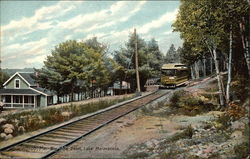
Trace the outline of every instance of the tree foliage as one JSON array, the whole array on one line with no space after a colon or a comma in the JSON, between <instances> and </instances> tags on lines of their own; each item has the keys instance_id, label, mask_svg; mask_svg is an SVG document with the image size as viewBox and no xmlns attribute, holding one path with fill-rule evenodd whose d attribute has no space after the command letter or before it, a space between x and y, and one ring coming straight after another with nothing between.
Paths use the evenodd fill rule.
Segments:
<instances>
[{"instance_id":1,"label":"tree foliage","mask_svg":"<svg viewBox=\"0 0 250 159\"><path fill-rule=\"evenodd\" d=\"M1 70L0 71L0 88L4 88L3 87L4 82L8 80L9 76L9 75Z\"/></svg>"},{"instance_id":2,"label":"tree foliage","mask_svg":"<svg viewBox=\"0 0 250 159\"><path fill-rule=\"evenodd\" d=\"M145 42L145 40L140 37L139 36L134 34L130 34L129 37L128 41L125 45L125 47L123 47L118 50L114 51L114 60L120 65L119 72L119 77L117 78L125 80L131 83L131 87L134 91L136 87L135 74L135 55L134 57L135 49L135 41L137 37L137 40L138 58L140 78L141 87L142 89L145 83L148 78L157 77L159 78L161 65L163 64L163 56L159 49L159 47L156 40L152 38L149 42Z\"/></svg>"},{"instance_id":3,"label":"tree foliage","mask_svg":"<svg viewBox=\"0 0 250 159\"><path fill-rule=\"evenodd\" d=\"M225 0L221 1L209 0L198 1L192 0L182 0L181 3L180 9L175 22L173 25L175 31L179 31L181 33L181 37L184 41L184 44L182 50L183 55L180 56L185 57L188 59L187 63L192 63L192 60L199 59L204 53L208 52L208 49L214 47L222 53L227 53L229 48L228 42L229 38L230 25L233 25L234 35L237 36L236 34L239 33L239 24L243 17L249 15L249 3L245 0ZM188 51L190 57L189 59L186 55Z\"/></svg>"},{"instance_id":4,"label":"tree foliage","mask_svg":"<svg viewBox=\"0 0 250 159\"><path fill-rule=\"evenodd\" d=\"M55 47L52 51L51 55L47 56L47 60L45 61L42 69L36 70L38 72L38 76L37 80L40 85L51 90L56 91L58 95L62 94L66 94L73 93L80 90L88 90L94 83L96 87L102 86L103 87L108 86L110 79L110 74L108 70L108 67L105 62L106 58L103 54L105 49L102 47L98 47L101 45L95 40L91 40L86 43L82 42L78 42L74 40L70 40L62 43Z\"/></svg>"},{"instance_id":5,"label":"tree foliage","mask_svg":"<svg viewBox=\"0 0 250 159\"><path fill-rule=\"evenodd\" d=\"M164 62L165 60L165 63L179 63L180 61L180 49L182 48L178 48L177 51L174 45L175 44L171 44L171 45L166 54L165 58Z\"/></svg>"},{"instance_id":6,"label":"tree foliage","mask_svg":"<svg viewBox=\"0 0 250 159\"><path fill-rule=\"evenodd\" d=\"M234 68L233 72L242 72L247 72L247 67L250 63L250 58L246 58L247 51L244 52L242 48L243 44L240 40L240 24L244 24L249 27L249 22L248 20L248 25L243 22L243 17L247 17L249 19L250 7L249 1L245 0L224 0L220 1L212 0L204 0L200 1L192 0L181 0L181 4L180 9L175 22L173 25L175 31L179 31L181 33L181 37L184 41L183 47L181 50L181 59L189 65L209 52L214 60L218 82L218 84L220 91L223 95L223 83L219 73L219 57L224 58L221 60L226 61L229 56L229 52L234 52L233 59ZM229 47L229 43L233 41L233 46ZM232 38L230 38L230 33L232 33Z\"/></svg>"}]
</instances>

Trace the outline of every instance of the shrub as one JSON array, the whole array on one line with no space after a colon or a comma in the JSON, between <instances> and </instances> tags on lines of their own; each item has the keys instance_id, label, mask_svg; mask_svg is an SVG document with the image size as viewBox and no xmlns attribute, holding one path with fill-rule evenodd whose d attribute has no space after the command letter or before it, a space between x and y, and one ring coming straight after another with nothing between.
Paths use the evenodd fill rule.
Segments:
<instances>
[{"instance_id":1,"label":"shrub","mask_svg":"<svg viewBox=\"0 0 250 159\"><path fill-rule=\"evenodd\" d=\"M145 158L149 156L146 152L136 152L132 154L127 157L133 159L141 158Z\"/></svg>"},{"instance_id":2,"label":"shrub","mask_svg":"<svg viewBox=\"0 0 250 159\"><path fill-rule=\"evenodd\" d=\"M14 120L19 120L18 124L15 128L16 131L18 127L19 126L23 126L27 133L28 132L33 131L50 126L61 123L62 122L70 119L74 117L94 112L101 109L106 108L112 105L128 99L130 98L128 96L127 98L117 99L105 101L104 100L97 102L93 103L89 103L81 105L67 105L60 107L53 108L55 107L53 107L43 108L35 110L19 112L14 114L10 114L4 117L7 121L9 123L15 125ZM15 131L14 131L13 135L16 136L22 133ZM67 112L67 116L63 115L63 112ZM4 131L2 130L1 129L0 133Z\"/></svg>"},{"instance_id":3,"label":"shrub","mask_svg":"<svg viewBox=\"0 0 250 159\"><path fill-rule=\"evenodd\" d=\"M246 112L242 106L241 108L241 106L234 103L230 103L227 108L226 110L226 114L230 117L231 121L232 119L233 121L238 119L242 117L246 114Z\"/></svg>"},{"instance_id":4,"label":"shrub","mask_svg":"<svg viewBox=\"0 0 250 159\"><path fill-rule=\"evenodd\" d=\"M176 91L170 99L170 106L173 108L177 108L179 113L181 113L187 115L191 115L191 116L199 114L199 113L208 111L215 110L216 108L216 106L211 103L209 103L209 99L203 96L194 96L185 91Z\"/></svg>"},{"instance_id":5,"label":"shrub","mask_svg":"<svg viewBox=\"0 0 250 159\"><path fill-rule=\"evenodd\" d=\"M249 149L250 151L249 146L250 146L249 144L249 140L248 142L244 142L238 145L234 146L234 150L236 157L236 158L240 159L244 159L248 157L249 153Z\"/></svg>"},{"instance_id":6,"label":"shrub","mask_svg":"<svg viewBox=\"0 0 250 159\"><path fill-rule=\"evenodd\" d=\"M181 132L179 133L174 134L170 139L171 142L178 141L176 140L187 138L192 138L194 131L194 130L190 124L188 127Z\"/></svg>"},{"instance_id":7,"label":"shrub","mask_svg":"<svg viewBox=\"0 0 250 159\"><path fill-rule=\"evenodd\" d=\"M166 151L160 154L159 157L161 159L169 159L180 158L184 158L179 156L180 154L184 154L186 151L178 149L179 148L173 148L169 147L171 148L167 150L169 151Z\"/></svg>"},{"instance_id":8,"label":"shrub","mask_svg":"<svg viewBox=\"0 0 250 159\"><path fill-rule=\"evenodd\" d=\"M170 106L174 107L178 107L176 108L180 107L179 104L181 96L183 96L185 93L185 91L181 90L182 91L177 91L173 93L172 97L170 99Z\"/></svg>"},{"instance_id":9,"label":"shrub","mask_svg":"<svg viewBox=\"0 0 250 159\"><path fill-rule=\"evenodd\" d=\"M224 114L220 115L217 119L216 121L215 119L214 126L219 130L226 130L231 124L230 116L227 114Z\"/></svg>"},{"instance_id":10,"label":"shrub","mask_svg":"<svg viewBox=\"0 0 250 159\"><path fill-rule=\"evenodd\" d=\"M233 91L235 96L242 101L243 101L249 96L250 88L249 83L249 79L241 75L237 75L234 77L234 81L232 83L232 91Z\"/></svg>"}]
</instances>

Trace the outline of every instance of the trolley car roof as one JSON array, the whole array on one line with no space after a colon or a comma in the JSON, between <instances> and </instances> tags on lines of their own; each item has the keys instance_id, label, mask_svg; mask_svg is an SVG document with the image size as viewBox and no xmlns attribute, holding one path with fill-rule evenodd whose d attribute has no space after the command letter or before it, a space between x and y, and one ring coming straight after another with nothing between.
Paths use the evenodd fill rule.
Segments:
<instances>
[{"instance_id":1,"label":"trolley car roof","mask_svg":"<svg viewBox=\"0 0 250 159\"><path fill-rule=\"evenodd\" d=\"M183 64L179 63L171 63L167 64L163 64L162 68L160 69L187 69L187 66Z\"/></svg>"}]
</instances>

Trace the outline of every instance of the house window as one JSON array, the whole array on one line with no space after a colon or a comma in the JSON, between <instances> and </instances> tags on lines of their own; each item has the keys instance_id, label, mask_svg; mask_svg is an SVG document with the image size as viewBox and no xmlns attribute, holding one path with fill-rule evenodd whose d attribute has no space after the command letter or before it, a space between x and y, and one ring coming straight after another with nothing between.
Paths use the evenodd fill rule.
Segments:
<instances>
[{"instance_id":1,"label":"house window","mask_svg":"<svg viewBox=\"0 0 250 159\"><path fill-rule=\"evenodd\" d=\"M17 79L15 81L15 88L20 88L20 81L21 80Z\"/></svg>"}]
</instances>

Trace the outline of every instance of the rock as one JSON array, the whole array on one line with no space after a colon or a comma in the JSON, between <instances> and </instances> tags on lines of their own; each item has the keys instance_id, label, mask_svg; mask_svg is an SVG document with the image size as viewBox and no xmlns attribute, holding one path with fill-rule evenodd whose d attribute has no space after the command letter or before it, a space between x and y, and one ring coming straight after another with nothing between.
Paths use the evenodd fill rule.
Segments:
<instances>
[{"instance_id":1,"label":"rock","mask_svg":"<svg viewBox=\"0 0 250 159\"><path fill-rule=\"evenodd\" d=\"M237 138L238 139L242 137L243 135L241 131L237 130L238 131L234 131L231 135L230 137L233 138Z\"/></svg>"},{"instance_id":2,"label":"rock","mask_svg":"<svg viewBox=\"0 0 250 159\"><path fill-rule=\"evenodd\" d=\"M179 154L175 157L178 159L185 159L184 155L183 154Z\"/></svg>"},{"instance_id":3,"label":"rock","mask_svg":"<svg viewBox=\"0 0 250 159\"><path fill-rule=\"evenodd\" d=\"M4 129L4 133L9 134L13 133L13 129L12 129L8 127Z\"/></svg>"},{"instance_id":4,"label":"rock","mask_svg":"<svg viewBox=\"0 0 250 159\"><path fill-rule=\"evenodd\" d=\"M39 114L38 118L40 121L43 120L42 116L40 115Z\"/></svg>"},{"instance_id":5,"label":"rock","mask_svg":"<svg viewBox=\"0 0 250 159\"><path fill-rule=\"evenodd\" d=\"M153 148L155 147L153 146L155 146L153 142L149 141L148 140L145 144L148 149Z\"/></svg>"},{"instance_id":6,"label":"rock","mask_svg":"<svg viewBox=\"0 0 250 159\"><path fill-rule=\"evenodd\" d=\"M241 122L247 124L249 124L250 122L248 117L244 117L238 120Z\"/></svg>"},{"instance_id":7,"label":"rock","mask_svg":"<svg viewBox=\"0 0 250 159\"><path fill-rule=\"evenodd\" d=\"M2 126L3 129L8 128L12 129L13 130L14 130L14 126L11 124L6 124Z\"/></svg>"},{"instance_id":8,"label":"rock","mask_svg":"<svg viewBox=\"0 0 250 159\"><path fill-rule=\"evenodd\" d=\"M23 126L19 126L18 128L18 132L24 133L25 132L25 128Z\"/></svg>"},{"instance_id":9,"label":"rock","mask_svg":"<svg viewBox=\"0 0 250 159\"><path fill-rule=\"evenodd\" d=\"M238 121L234 121L236 122L232 122L232 124L231 128L234 130L239 130L240 129L241 130L245 128L245 123Z\"/></svg>"},{"instance_id":10,"label":"rock","mask_svg":"<svg viewBox=\"0 0 250 159\"><path fill-rule=\"evenodd\" d=\"M204 153L212 153L213 152L213 148L211 147L207 147L204 151Z\"/></svg>"},{"instance_id":11,"label":"rock","mask_svg":"<svg viewBox=\"0 0 250 159\"><path fill-rule=\"evenodd\" d=\"M200 96L200 100L204 102L210 101L209 100L209 99L203 96Z\"/></svg>"},{"instance_id":12,"label":"rock","mask_svg":"<svg viewBox=\"0 0 250 159\"><path fill-rule=\"evenodd\" d=\"M43 124L47 122L45 120L41 120L40 123L41 124Z\"/></svg>"},{"instance_id":13,"label":"rock","mask_svg":"<svg viewBox=\"0 0 250 159\"><path fill-rule=\"evenodd\" d=\"M7 135L5 133L1 133L0 136L1 138L5 138Z\"/></svg>"},{"instance_id":14,"label":"rock","mask_svg":"<svg viewBox=\"0 0 250 159\"><path fill-rule=\"evenodd\" d=\"M64 117L70 117L71 113L69 112L63 112L60 114Z\"/></svg>"},{"instance_id":15,"label":"rock","mask_svg":"<svg viewBox=\"0 0 250 159\"><path fill-rule=\"evenodd\" d=\"M12 121L12 122L17 123L19 123L19 120L15 119L13 120Z\"/></svg>"},{"instance_id":16,"label":"rock","mask_svg":"<svg viewBox=\"0 0 250 159\"><path fill-rule=\"evenodd\" d=\"M196 155L199 156L201 156L203 152L203 150L199 150Z\"/></svg>"},{"instance_id":17,"label":"rock","mask_svg":"<svg viewBox=\"0 0 250 159\"><path fill-rule=\"evenodd\" d=\"M159 141L155 139L151 140L151 141L154 145L158 145L159 143Z\"/></svg>"},{"instance_id":18,"label":"rock","mask_svg":"<svg viewBox=\"0 0 250 159\"><path fill-rule=\"evenodd\" d=\"M5 139L7 140L12 138L14 137L10 134L6 136Z\"/></svg>"},{"instance_id":19,"label":"rock","mask_svg":"<svg viewBox=\"0 0 250 159\"><path fill-rule=\"evenodd\" d=\"M2 118L0 118L0 124L4 123L5 121L6 123L6 119Z\"/></svg>"}]
</instances>

